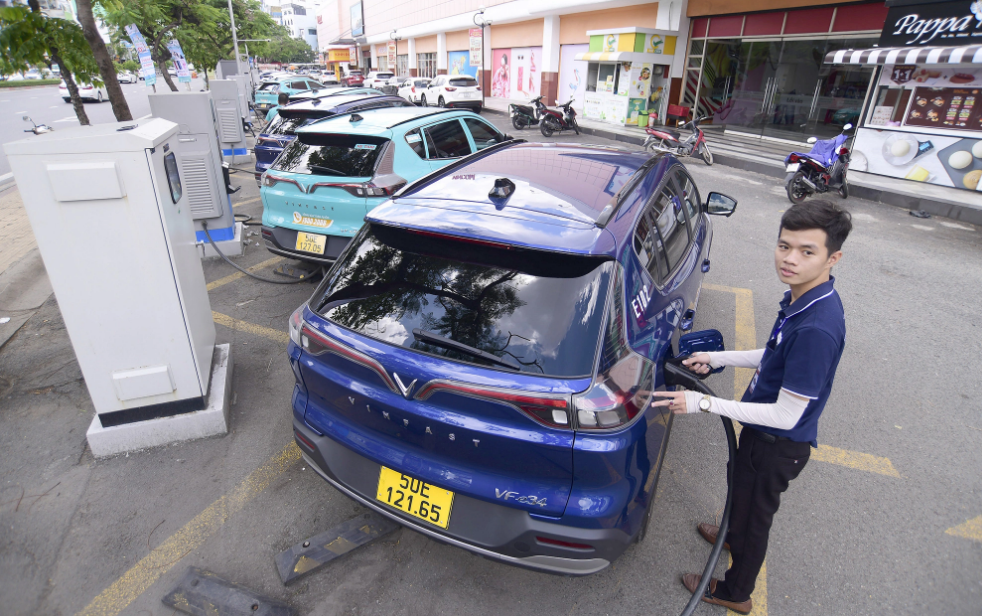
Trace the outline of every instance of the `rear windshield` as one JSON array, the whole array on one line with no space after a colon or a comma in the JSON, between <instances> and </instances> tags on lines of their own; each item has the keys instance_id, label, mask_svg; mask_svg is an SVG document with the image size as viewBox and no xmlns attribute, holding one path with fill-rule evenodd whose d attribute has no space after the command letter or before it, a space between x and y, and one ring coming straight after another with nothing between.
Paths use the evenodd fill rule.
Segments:
<instances>
[{"instance_id":1,"label":"rear windshield","mask_svg":"<svg viewBox=\"0 0 982 616\"><path fill-rule=\"evenodd\" d=\"M375 137L340 135L325 135L314 134L301 136L289 144L273 165L273 169L295 173L341 177L371 177L378 157L387 140Z\"/></svg>"},{"instance_id":2,"label":"rear windshield","mask_svg":"<svg viewBox=\"0 0 982 616\"><path fill-rule=\"evenodd\" d=\"M296 130L305 125L332 114L322 114L316 116L310 115L285 115L277 114L263 132L269 135L294 135Z\"/></svg>"},{"instance_id":3,"label":"rear windshield","mask_svg":"<svg viewBox=\"0 0 982 616\"><path fill-rule=\"evenodd\" d=\"M458 78L451 78L449 81L449 85L459 87L474 87L478 85L478 83L476 79L468 77L462 77Z\"/></svg>"},{"instance_id":4,"label":"rear windshield","mask_svg":"<svg viewBox=\"0 0 982 616\"><path fill-rule=\"evenodd\" d=\"M376 78L379 79L388 79L393 77L395 75L392 73L377 73Z\"/></svg>"},{"instance_id":5,"label":"rear windshield","mask_svg":"<svg viewBox=\"0 0 982 616\"><path fill-rule=\"evenodd\" d=\"M262 85L259 89L259 91L274 92L278 91L279 87L279 83L267 83Z\"/></svg>"},{"instance_id":6,"label":"rear windshield","mask_svg":"<svg viewBox=\"0 0 982 616\"><path fill-rule=\"evenodd\" d=\"M366 225L341 263L313 297L310 307L336 324L381 341L436 356L498 369L569 378L592 374L614 262L521 249L507 250L418 234L377 225ZM446 338L500 358L506 365L467 352L432 343L434 338L414 333L414 329Z\"/></svg>"}]
</instances>

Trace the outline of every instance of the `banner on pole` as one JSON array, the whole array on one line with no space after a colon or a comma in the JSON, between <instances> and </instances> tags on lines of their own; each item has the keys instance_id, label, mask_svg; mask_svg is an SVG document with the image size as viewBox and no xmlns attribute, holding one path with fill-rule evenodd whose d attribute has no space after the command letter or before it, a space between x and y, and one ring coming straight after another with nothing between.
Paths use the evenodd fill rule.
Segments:
<instances>
[{"instance_id":1,"label":"banner on pole","mask_svg":"<svg viewBox=\"0 0 982 616\"><path fill-rule=\"evenodd\" d=\"M396 68L397 46L395 41L389 41L387 50L388 62L388 70L394 72L395 72Z\"/></svg>"},{"instance_id":2,"label":"banner on pole","mask_svg":"<svg viewBox=\"0 0 982 616\"><path fill-rule=\"evenodd\" d=\"M482 66L482 43L483 33L481 28L471 28L469 31L469 43L470 59L469 63L471 67L475 67Z\"/></svg>"},{"instance_id":3,"label":"banner on pole","mask_svg":"<svg viewBox=\"0 0 982 616\"><path fill-rule=\"evenodd\" d=\"M173 62L177 73L179 83L190 83L191 77L187 62L179 42L175 39L171 39L166 46L171 53Z\"/></svg>"},{"instance_id":4,"label":"banner on pole","mask_svg":"<svg viewBox=\"0 0 982 616\"><path fill-rule=\"evenodd\" d=\"M131 24L123 28L132 42L141 64L140 74L145 79L145 85L149 87L154 85L156 81L156 69L152 60L149 48L145 39L135 24Z\"/></svg>"}]
</instances>

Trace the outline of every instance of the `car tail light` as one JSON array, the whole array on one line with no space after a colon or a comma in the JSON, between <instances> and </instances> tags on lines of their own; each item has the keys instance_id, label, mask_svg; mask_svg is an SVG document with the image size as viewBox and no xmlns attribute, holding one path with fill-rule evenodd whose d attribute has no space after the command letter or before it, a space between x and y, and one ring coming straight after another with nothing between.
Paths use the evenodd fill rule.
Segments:
<instances>
[{"instance_id":1,"label":"car tail light","mask_svg":"<svg viewBox=\"0 0 982 616\"><path fill-rule=\"evenodd\" d=\"M288 178L272 175L267 172L263 175L262 182L263 186L271 187L278 183L289 183L295 185L302 191L304 190L298 181Z\"/></svg>"},{"instance_id":2,"label":"car tail light","mask_svg":"<svg viewBox=\"0 0 982 616\"><path fill-rule=\"evenodd\" d=\"M293 312L288 323L289 336L292 341L299 346L302 346L300 336L303 323L302 316L304 305L301 305L298 309Z\"/></svg>"},{"instance_id":3,"label":"car tail light","mask_svg":"<svg viewBox=\"0 0 982 616\"><path fill-rule=\"evenodd\" d=\"M849 153L849 149L846 147L841 147L839 151L839 155L846 155Z\"/></svg>"},{"instance_id":4,"label":"car tail light","mask_svg":"<svg viewBox=\"0 0 982 616\"><path fill-rule=\"evenodd\" d=\"M513 245L491 241L450 235L430 231L414 230L410 230L413 234L429 237L438 238L443 240L447 240L484 246L507 250L514 249Z\"/></svg>"},{"instance_id":5,"label":"car tail light","mask_svg":"<svg viewBox=\"0 0 982 616\"><path fill-rule=\"evenodd\" d=\"M799 156L795 154L791 154L789 157L789 162L794 163L794 162L798 162L800 160Z\"/></svg>"},{"instance_id":6,"label":"car tail light","mask_svg":"<svg viewBox=\"0 0 982 616\"><path fill-rule=\"evenodd\" d=\"M620 280L623 273L619 265L615 272L615 278L598 373L591 386L586 392L573 396L572 401L576 414L578 427L582 430L602 430L622 427L644 412L651 400L654 388L654 363L631 350L626 340L626 328L622 286Z\"/></svg>"},{"instance_id":7,"label":"car tail light","mask_svg":"<svg viewBox=\"0 0 982 616\"><path fill-rule=\"evenodd\" d=\"M448 391L470 397L504 403L519 410L541 424L555 428L570 428L569 414L570 402L568 396L517 392L513 390L481 386L444 380L436 380L428 383L414 396L420 400L426 400L438 391Z\"/></svg>"},{"instance_id":8,"label":"car tail light","mask_svg":"<svg viewBox=\"0 0 982 616\"><path fill-rule=\"evenodd\" d=\"M308 449L312 451L316 451L315 445L308 439L302 435L299 431L295 430L295 435L298 440L305 445L306 445Z\"/></svg>"},{"instance_id":9,"label":"car tail light","mask_svg":"<svg viewBox=\"0 0 982 616\"><path fill-rule=\"evenodd\" d=\"M451 92L456 91L457 88L456 87L452 87L448 86L444 88L447 92Z\"/></svg>"},{"instance_id":10,"label":"car tail light","mask_svg":"<svg viewBox=\"0 0 982 616\"><path fill-rule=\"evenodd\" d=\"M304 351L312 355L317 356L330 352L345 358L374 372L381 378L391 391L399 393L395 383L378 361L358 351L331 339L310 327L306 322L302 322L299 333L300 345Z\"/></svg>"},{"instance_id":11,"label":"car tail light","mask_svg":"<svg viewBox=\"0 0 982 616\"><path fill-rule=\"evenodd\" d=\"M414 95L416 92L416 91L415 87L411 87L411 91Z\"/></svg>"},{"instance_id":12,"label":"car tail light","mask_svg":"<svg viewBox=\"0 0 982 616\"><path fill-rule=\"evenodd\" d=\"M479 85L475 88L479 91L481 91L481 86Z\"/></svg>"},{"instance_id":13,"label":"car tail light","mask_svg":"<svg viewBox=\"0 0 982 616\"><path fill-rule=\"evenodd\" d=\"M379 176L368 182L364 183L353 183L323 182L310 185L309 192L313 192L317 187L329 187L342 188L354 196L362 197L371 196L391 196L400 189L407 183L405 179L393 174L383 176Z\"/></svg>"},{"instance_id":14,"label":"car tail light","mask_svg":"<svg viewBox=\"0 0 982 616\"><path fill-rule=\"evenodd\" d=\"M592 550L596 549L592 545L572 542L544 537L540 536L536 536L536 541L543 544L552 545L567 548L582 550Z\"/></svg>"}]
</instances>

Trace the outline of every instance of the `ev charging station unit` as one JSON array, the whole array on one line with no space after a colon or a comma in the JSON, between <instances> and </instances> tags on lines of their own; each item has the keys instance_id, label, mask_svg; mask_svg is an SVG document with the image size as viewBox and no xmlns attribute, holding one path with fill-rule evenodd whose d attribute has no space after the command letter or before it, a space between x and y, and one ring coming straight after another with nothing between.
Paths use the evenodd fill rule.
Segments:
<instances>
[{"instance_id":1,"label":"ev charging station unit","mask_svg":"<svg viewBox=\"0 0 982 616\"><path fill-rule=\"evenodd\" d=\"M248 113L248 108L237 81L230 79L216 79L210 81L210 90L216 113L219 131L219 139L225 160L232 164L246 163L251 162L242 122Z\"/></svg>"},{"instance_id":2,"label":"ev charging station unit","mask_svg":"<svg viewBox=\"0 0 982 616\"><path fill-rule=\"evenodd\" d=\"M221 132L216 108L209 92L168 92L148 95L152 117L164 119L178 124L178 133L174 149L177 153L183 186L195 226L197 243L201 257L218 257L205 232L204 226L219 249L227 256L242 255L242 223L235 223L230 196L226 188L227 177L222 165L221 147L218 136Z\"/></svg>"},{"instance_id":3,"label":"ev charging station unit","mask_svg":"<svg viewBox=\"0 0 982 616\"><path fill-rule=\"evenodd\" d=\"M216 333L198 250L185 177L178 160L179 126L164 119L152 118L130 122L74 127L4 145L96 413L86 435L95 456L104 456L179 441L227 433L232 363L229 345L215 345Z\"/></svg>"}]
</instances>

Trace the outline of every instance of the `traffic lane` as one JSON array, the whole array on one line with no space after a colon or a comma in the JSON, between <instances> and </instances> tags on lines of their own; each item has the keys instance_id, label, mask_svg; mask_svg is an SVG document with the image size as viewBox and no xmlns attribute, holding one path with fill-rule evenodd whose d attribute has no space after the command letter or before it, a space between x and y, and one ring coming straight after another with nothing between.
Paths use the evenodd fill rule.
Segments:
<instances>
[{"instance_id":1,"label":"traffic lane","mask_svg":"<svg viewBox=\"0 0 982 616\"><path fill-rule=\"evenodd\" d=\"M783 504L774 526L791 531L784 538L803 562L775 569L771 587L837 588L843 591L823 597L804 597L788 592L771 592L771 605L790 610L792 601L803 612L809 605L846 613L884 613L887 604L904 613L910 605L945 605L925 611L965 614L970 596L980 595L979 581L965 574L982 564L982 557L973 542L944 534L947 529L982 514L982 504L974 491L982 458L982 425L979 418L980 381L974 376L981 350L974 305L978 302L982 268L979 228L942 219L918 220L904 210L862 200L831 197L853 213L854 230L843 249L845 257L835 269L836 286L845 306L848 332L846 347L820 428L820 443L891 458L902 479L885 481L879 477L813 461L794 484L814 506L803 518L785 517ZM781 215L790 205L778 181L755 174L691 162L687 163L701 191L719 190L741 200L735 215L717 225L711 276L718 275L754 289L758 344L764 344L783 290L774 273L772 254ZM722 226L731 227L733 232L720 234Z\"/></svg>"},{"instance_id":2,"label":"traffic lane","mask_svg":"<svg viewBox=\"0 0 982 616\"><path fill-rule=\"evenodd\" d=\"M32 125L21 120L22 115L28 115L38 124L44 123L57 129L79 125L72 105L63 101L56 85L38 87L0 89L0 144L22 139L41 137L22 132ZM139 118L150 114L148 94L154 91L142 82L135 84L120 84L133 118ZM103 103L85 102L84 106L91 124L117 122L107 98ZM5 154L0 147L0 176L11 171ZM195 79L190 85L193 92L204 88L204 79ZM157 92L167 91L167 85L160 79L157 84ZM181 84L179 91L186 91L187 87Z\"/></svg>"}]
</instances>

